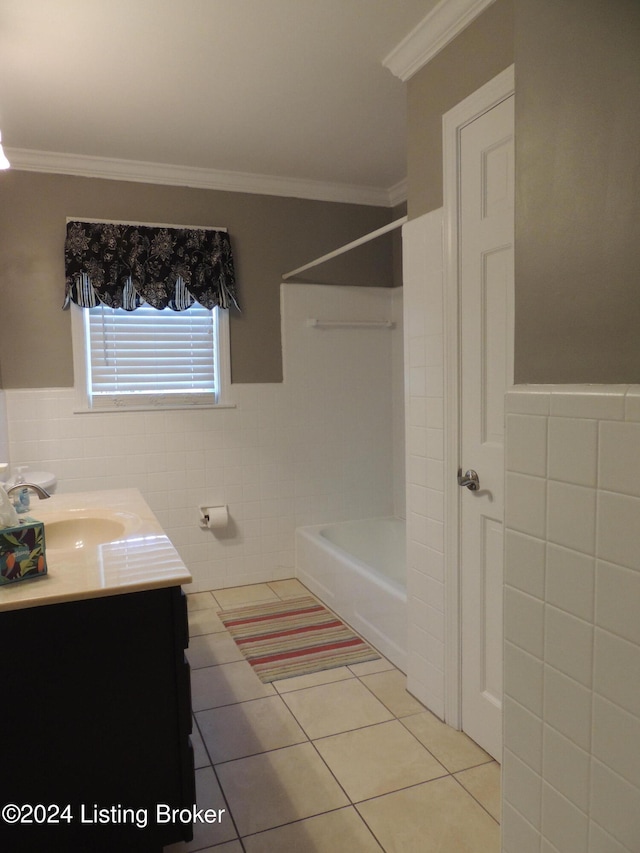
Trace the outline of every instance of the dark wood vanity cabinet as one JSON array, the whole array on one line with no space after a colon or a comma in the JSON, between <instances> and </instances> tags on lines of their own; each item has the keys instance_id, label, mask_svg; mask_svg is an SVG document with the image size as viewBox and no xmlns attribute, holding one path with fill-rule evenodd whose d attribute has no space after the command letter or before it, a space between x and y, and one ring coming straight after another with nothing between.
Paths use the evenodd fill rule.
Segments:
<instances>
[{"instance_id":1,"label":"dark wood vanity cabinet","mask_svg":"<svg viewBox=\"0 0 640 853\"><path fill-rule=\"evenodd\" d=\"M164 845L191 838L191 822L168 821L166 807L158 821L158 804L176 809L192 809L195 802L193 753L190 741L191 711L189 667L184 654L189 639L185 597L178 586L0 612L0 712L2 739L0 746L0 808L13 804L22 810L20 823L10 824L16 813L10 809L0 819L0 851L110 851L159 853Z\"/></svg>"}]
</instances>

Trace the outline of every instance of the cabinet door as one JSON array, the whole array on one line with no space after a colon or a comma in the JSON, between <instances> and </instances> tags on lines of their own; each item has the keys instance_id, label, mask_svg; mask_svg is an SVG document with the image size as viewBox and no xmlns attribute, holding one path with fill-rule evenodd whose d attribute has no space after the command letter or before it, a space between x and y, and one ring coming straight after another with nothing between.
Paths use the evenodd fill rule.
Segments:
<instances>
[{"instance_id":1,"label":"cabinet door","mask_svg":"<svg viewBox=\"0 0 640 853\"><path fill-rule=\"evenodd\" d=\"M45 826L0 826L0 848L15 850L55 849L154 850L190 835L191 826L156 823L156 805L163 802L177 809L192 804L193 766L189 772L189 724L184 721L190 707L188 676L180 669L185 631L177 599L180 589L163 589L0 613L0 676L3 684L6 733L0 753L0 799L5 802L69 805L73 821ZM117 817L104 824L95 809L107 809ZM139 826L145 814L146 826Z\"/></svg>"}]
</instances>

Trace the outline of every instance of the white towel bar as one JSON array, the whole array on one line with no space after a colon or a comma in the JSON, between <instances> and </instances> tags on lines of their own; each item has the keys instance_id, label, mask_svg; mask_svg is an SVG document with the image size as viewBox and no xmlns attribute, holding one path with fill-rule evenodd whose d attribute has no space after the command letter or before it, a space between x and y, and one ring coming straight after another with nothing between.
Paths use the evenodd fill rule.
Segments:
<instances>
[{"instance_id":1,"label":"white towel bar","mask_svg":"<svg viewBox=\"0 0 640 853\"><path fill-rule=\"evenodd\" d=\"M319 320L315 318L311 318L306 321L307 326L315 328L394 328L396 324L392 321L385 320L377 321L329 321Z\"/></svg>"}]
</instances>

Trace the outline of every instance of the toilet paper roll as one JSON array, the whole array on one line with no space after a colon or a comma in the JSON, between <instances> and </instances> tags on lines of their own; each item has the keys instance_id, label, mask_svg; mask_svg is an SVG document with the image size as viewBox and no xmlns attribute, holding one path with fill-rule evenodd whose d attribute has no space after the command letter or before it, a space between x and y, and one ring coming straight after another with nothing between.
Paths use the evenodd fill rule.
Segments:
<instances>
[{"instance_id":1,"label":"toilet paper roll","mask_svg":"<svg viewBox=\"0 0 640 853\"><path fill-rule=\"evenodd\" d=\"M228 515L228 508L225 504L224 506L206 507L205 516L208 517L207 527L212 530L219 530L227 528L229 518Z\"/></svg>"}]
</instances>

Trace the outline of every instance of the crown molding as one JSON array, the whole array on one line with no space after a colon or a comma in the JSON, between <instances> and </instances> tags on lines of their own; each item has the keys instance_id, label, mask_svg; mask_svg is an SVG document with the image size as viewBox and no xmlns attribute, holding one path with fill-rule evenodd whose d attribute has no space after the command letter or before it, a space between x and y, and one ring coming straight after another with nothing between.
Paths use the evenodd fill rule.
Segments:
<instances>
[{"instance_id":1,"label":"crown molding","mask_svg":"<svg viewBox=\"0 0 640 853\"><path fill-rule=\"evenodd\" d=\"M386 207L392 206L391 195L394 188L388 189L355 185L341 184L240 172L231 172L193 167L163 164L14 148L4 148L14 170L61 174L94 178L237 192Z\"/></svg>"},{"instance_id":2,"label":"crown molding","mask_svg":"<svg viewBox=\"0 0 640 853\"><path fill-rule=\"evenodd\" d=\"M408 197L408 186L407 179L405 178L388 189L388 202L391 207L401 204L407 201Z\"/></svg>"},{"instance_id":3,"label":"crown molding","mask_svg":"<svg viewBox=\"0 0 640 853\"><path fill-rule=\"evenodd\" d=\"M407 81L451 41L495 0L443 0L387 55L382 64L403 81Z\"/></svg>"}]
</instances>

